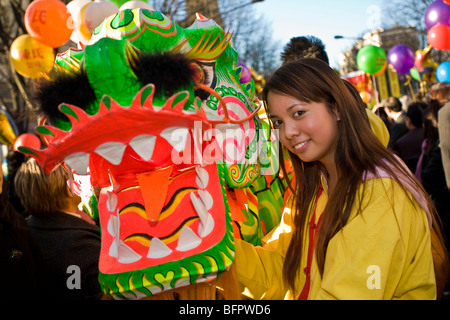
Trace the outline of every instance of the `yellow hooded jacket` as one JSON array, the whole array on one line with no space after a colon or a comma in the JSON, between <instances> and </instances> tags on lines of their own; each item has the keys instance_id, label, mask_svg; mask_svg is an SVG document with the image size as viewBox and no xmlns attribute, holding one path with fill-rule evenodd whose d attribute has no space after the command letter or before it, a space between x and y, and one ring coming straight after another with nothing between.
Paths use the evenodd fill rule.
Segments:
<instances>
[{"instance_id":1,"label":"yellow hooded jacket","mask_svg":"<svg viewBox=\"0 0 450 320\"><path fill-rule=\"evenodd\" d=\"M357 215L354 207L348 222L330 241L327 249L323 277L321 277L314 257L311 269L311 284L308 299L436 299L436 289L431 247L429 222L426 213L412 197L409 192L405 192L399 184L390 178L377 178L366 181L362 214ZM236 267L238 279L244 294L253 299L297 299L306 281L306 276L304 272L308 247L308 236L303 251L297 279L297 292L291 292L283 282L282 273L283 262L291 237L292 221L291 206L287 206L279 226L265 237L263 247L257 247L240 240L236 239ZM322 183L324 191L317 201L316 218L317 222L328 200L325 183Z\"/></svg>"}]
</instances>

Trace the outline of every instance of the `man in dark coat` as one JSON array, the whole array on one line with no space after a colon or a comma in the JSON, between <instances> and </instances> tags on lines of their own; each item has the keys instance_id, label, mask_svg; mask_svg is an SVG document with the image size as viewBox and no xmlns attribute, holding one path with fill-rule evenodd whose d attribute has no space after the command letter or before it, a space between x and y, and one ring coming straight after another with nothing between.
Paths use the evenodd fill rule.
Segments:
<instances>
[{"instance_id":1,"label":"man in dark coat","mask_svg":"<svg viewBox=\"0 0 450 320\"><path fill-rule=\"evenodd\" d=\"M34 159L28 159L19 169L15 177L15 189L25 209L30 215L28 222L34 236L38 240L45 266L48 271L48 276L42 288L42 295L49 299L69 300L78 299L99 299L103 297L98 280L98 265L101 243L99 227L82 219L78 206L81 199L73 193L67 184L68 173L60 166L47 176Z\"/></svg>"}]
</instances>

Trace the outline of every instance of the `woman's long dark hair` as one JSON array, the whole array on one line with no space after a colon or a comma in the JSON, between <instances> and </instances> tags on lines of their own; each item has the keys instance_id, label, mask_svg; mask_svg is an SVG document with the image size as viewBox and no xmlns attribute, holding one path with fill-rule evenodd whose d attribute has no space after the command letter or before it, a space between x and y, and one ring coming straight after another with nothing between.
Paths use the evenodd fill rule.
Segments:
<instances>
[{"instance_id":1,"label":"woman's long dark hair","mask_svg":"<svg viewBox=\"0 0 450 320\"><path fill-rule=\"evenodd\" d=\"M338 123L339 136L335 159L338 175L338 182L332 193L328 195L328 202L323 212L316 245L316 257L320 273L323 274L327 246L331 238L345 226L354 206L361 212L362 199L358 198L358 203L356 203L357 194L364 194L364 188L362 193L358 193L359 187L365 188L364 179L364 173L370 173L378 177L376 168L381 168L396 180L400 182L399 175L405 176L408 181L418 185L425 197L429 198L416 179L391 151L384 147L371 129L365 111L340 77L325 63L317 59L301 59L285 65L278 69L267 82L262 93L262 97L266 104L269 92L290 96L302 102L322 102L328 107L330 112L339 112L341 119ZM294 195L296 203L294 214L292 239L286 253L283 269L283 278L294 293L297 287L295 282L301 263L302 246L304 242L304 232L310 205L313 201L320 184L320 176L325 170L319 162L303 162L296 155L289 152L295 175L295 182ZM428 200L429 212L435 212L432 203ZM265 105L270 120L270 105Z\"/></svg>"}]
</instances>

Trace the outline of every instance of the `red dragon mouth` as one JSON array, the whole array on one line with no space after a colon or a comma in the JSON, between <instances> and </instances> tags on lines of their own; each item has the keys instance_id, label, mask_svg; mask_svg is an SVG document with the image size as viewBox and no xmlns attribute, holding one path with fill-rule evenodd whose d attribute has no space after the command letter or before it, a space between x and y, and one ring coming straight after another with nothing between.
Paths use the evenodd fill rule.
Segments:
<instances>
[{"instance_id":1,"label":"red dragon mouth","mask_svg":"<svg viewBox=\"0 0 450 320\"><path fill-rule=\"evenodd\" d=\"M168 99L162 108L153 106L153 85L148 85L140 90L130 107L122 107L107 96L103 97L97 114L90 116L76 106L61 105L60 109L71 121L72 129L66 132L50 126L38 127L38 132L49 137L49 147L44 151L30 149L45 171L49 172L62 161L79 175L90 173L92 185L103 189L99 197L100 221L108 231L102 234L102 247L99 267L102 274L118 273L146 268L181 259L204 252L216 244L223 238L226 231L225 193L222 189L217 164L195 163L195 155L205 149L205 146L214 144L215 140L197 142L196 137L202 132L213 127L200 108L200 100L194 100L199 110L195 112L187 112L182 110L188 97L184 91ZM174 164L174 155L180 155L189 161ZM109 124L120 123L120 129Z\"/></svg>"},{"instance_id":2,"label":"red dragon mouth","mask_svg":"<svg viewBox=\"0 0 450 320\"><path fill-rule=\"evenodd\" d=\"M205 251L213 246L224 237L226 225L225 220L225 208L217 166L211 165L205 167L195 166L169 178L168 174L173 168L164 168L161 175L154 177L139 179L142 183L121 188L122 181L117 181L118 190L114 192L106 190L100 196L99 206L108 210L99 210L104 216L100 217L102 221L107 221L107 228L108 232L103 234L102 254L105 259L101 260L100 271L106 273L116 273L140 269L182 259ZM157 188L159 192L154 195L163 199L161 208L155 208L154 212L158 213L158 217L151 217L142 195L147 192L156 192ZM118 259L119 264L111 263L112 259ZM153 185L147 190L143 191L147 184ZM151 205L160 202L153 200Z\"/></svg>"}]
</instances>

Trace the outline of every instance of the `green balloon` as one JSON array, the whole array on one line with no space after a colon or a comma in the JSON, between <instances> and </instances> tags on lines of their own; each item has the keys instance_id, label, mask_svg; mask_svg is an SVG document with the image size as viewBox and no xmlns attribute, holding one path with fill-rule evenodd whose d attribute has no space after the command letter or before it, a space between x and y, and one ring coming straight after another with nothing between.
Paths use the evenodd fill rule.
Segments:
<instances>
[{"instance_id":1,"label":"green balloon","mask_svg":"<svg viewBox=\"0 0 450 320\"><path fill-rule=\"evenodd\" d=\"M386 54L384 50L380 47L372 45L366 45L358 51L356 59L358 68L363 71L372 75L375 74L383 68L386 62Z\"/></svg>"},{"instance_id":2,"label":"green balloon","mask_svg":"<svg viewBox=\"0 0 450 320\"><path fill-rule=\"evenodd\" d=\"M422 81L420 79L420 74L418 70L414 68L411 68L410 70L410 74L412 78L418 81Z\"/></svg>"}]
</instances>

